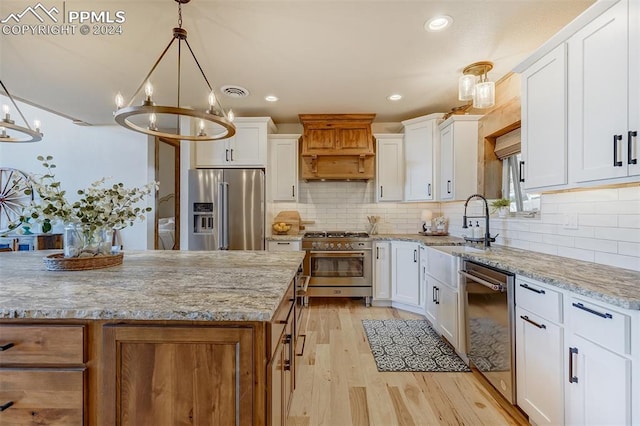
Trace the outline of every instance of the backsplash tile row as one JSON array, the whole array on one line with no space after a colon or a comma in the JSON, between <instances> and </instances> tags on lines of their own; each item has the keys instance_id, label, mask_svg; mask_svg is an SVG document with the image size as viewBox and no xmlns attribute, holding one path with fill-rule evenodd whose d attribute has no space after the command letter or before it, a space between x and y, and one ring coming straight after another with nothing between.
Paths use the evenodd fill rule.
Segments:
<instances>
[{"instance_id":1,"label":"backsplash tile row","mask_svg":"<svg viewBox=\"0 0 640 426\"><path fill-rule=\"evenodd\" d=\"M640 185L616 188L606 188L542 194L541 214L534 218L515 218L500 219L492 215L489 223L492 236L498 234L496 244L504 245L640 271ZM413 234L421 230L420 214L423 209L431 209L436 217L441 214L449 218L449 234L461 237L470 232L462 227L462 217L464 213L464 202L430 203L375 203L374 182L300 182L300 195L298 203L270 203L268 221L281 210L298 210L303 220L316 222L306 227L310 230L332 230L369 231L367 216L381 216L377 231L382 234L393 233ZM467 210L468 215L481 215L483 211L482 204L476 200L471 200ZM577 215L577 229L565 229L565 215Z\"/></svg>"}]
</instances>

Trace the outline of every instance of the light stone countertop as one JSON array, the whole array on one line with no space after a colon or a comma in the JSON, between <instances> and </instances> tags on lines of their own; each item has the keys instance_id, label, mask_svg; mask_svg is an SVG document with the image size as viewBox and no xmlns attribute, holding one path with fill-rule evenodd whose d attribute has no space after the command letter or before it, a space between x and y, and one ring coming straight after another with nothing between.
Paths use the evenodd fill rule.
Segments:
<instances>
[{"instance_id":1,"label":"light stone countertop","mask_svg":"<svg viewBox=\"0 0 640 426\"><path fill-rule=\"evenodd\" d=\"M516 274L531 278L566 290L630 310L640 310L640 272L589 262L525 250L495 245L486 250L466 250L462 246L458 252L455 247L447 251L457 256Z\"/></svg>"},{"instance_id":2,"label":"light stone countertop","mask_svg":"<svg viewBox=\"0 0 640 426\"><path fill-rule=\"evenodd\" d=\"M0 252L0 318L30 318L53 319L64 318L87 319L222 321L270 321L304 257L304 252L231 251L125 251L123 264L108 268L84 271L47 271L42 259L45 255L57 251Z\"/></svg>"}]
</instances>

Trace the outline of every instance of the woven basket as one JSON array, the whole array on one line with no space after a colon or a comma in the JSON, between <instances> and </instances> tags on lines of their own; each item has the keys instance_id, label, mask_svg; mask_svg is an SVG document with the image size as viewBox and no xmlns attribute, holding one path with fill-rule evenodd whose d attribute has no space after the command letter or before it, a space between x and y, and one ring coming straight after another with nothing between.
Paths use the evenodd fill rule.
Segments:
<instances>
[{"instance_id":1,"label":"woven basket","mask_svg":"<svg viewBox=\"0 0 640 426\"><path fill-rule=\"evenodd\" d=\"M120 253L112 255L91 257L65 258L63 253L55 253L47 256L43 258L46 268L51 271L72 271L97 269L110 267L119 265L123 263L123 253Z\"/></svg>"}]
</instances>

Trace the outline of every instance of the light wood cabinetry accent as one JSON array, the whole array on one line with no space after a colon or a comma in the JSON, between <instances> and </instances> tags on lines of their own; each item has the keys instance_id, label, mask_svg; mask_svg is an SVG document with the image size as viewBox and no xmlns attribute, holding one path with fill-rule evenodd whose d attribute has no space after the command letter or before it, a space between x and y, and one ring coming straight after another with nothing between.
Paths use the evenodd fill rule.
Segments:
<instances>
[{"instance_id":1,"label":"light wood cabinetry accent","mask_svg":"<svg viewBox=\"0 0 640 426\"><path fill-rule=\"evenodd\" d=\"M84 330L83 325L28 325L0 324L0 401L0 406L7 407L0 412L0 424L15 425L48 424L82 425L86 423L85 410L85 384L86 380Z\"/></svg>"},{"instance_id":2,"label":"light wood cabinetry accent","mask_svg":"<svg viewBox=\"0 0 640 426\"><path fill-rule=\"evenodd\" d=\"M301 175L303 179L370 179L374 177L375 169L375 149L371 126L376 114L300 114L299 118L303 125Z\"/></svg>"}]
</instances>

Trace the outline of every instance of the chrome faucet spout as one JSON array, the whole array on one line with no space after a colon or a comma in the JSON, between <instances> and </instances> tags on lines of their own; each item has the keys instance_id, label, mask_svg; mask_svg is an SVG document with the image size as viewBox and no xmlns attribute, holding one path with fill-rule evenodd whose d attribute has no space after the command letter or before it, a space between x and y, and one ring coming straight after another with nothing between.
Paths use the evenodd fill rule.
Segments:
<instances>
[{"instance_id":1,"label":"chrome faucet spout","mask_svg":"<svg viewBox=\"0 0 640 426\"><path fill-rule=\"evenodd\" d=\"M485 223L484 246L489 248L491 240L489 226L489 214L488 203L486 199L483 195L479 194L474 194L469 196L465 202L464 207L463 224L463 228L468 228L467 223L467 208L468 204L471 199L478 198L482 200L484 204L484 216L476 216L479 218L485 218Z\"/></svg>"}]
</instances>

